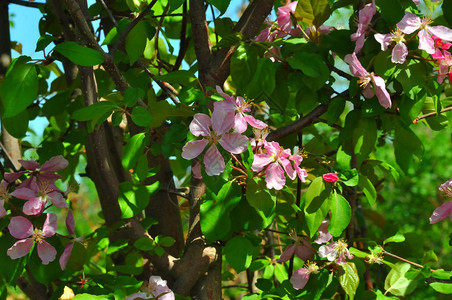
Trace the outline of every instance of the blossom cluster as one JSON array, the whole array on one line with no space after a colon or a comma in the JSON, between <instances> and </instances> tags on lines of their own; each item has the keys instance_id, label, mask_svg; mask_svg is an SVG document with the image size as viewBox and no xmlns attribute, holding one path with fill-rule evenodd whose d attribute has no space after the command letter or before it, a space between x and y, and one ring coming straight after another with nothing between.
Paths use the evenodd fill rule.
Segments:
<instances>
[{"instance_id":1,"label":"blossom cluster","mask_svg":"<svg viewBox=\"0 0 452 300\"><path fill-rule=\"evenodd\" d=\"M295 242L287 246L285 250L281 254L278 260L279 263L283 263L296 255L305 262L305 266L295 271L290 280L290 281L295 289L303 289L307 283L311 274L316 274L320 269L318 265L311 260L314 258L315 251L310 242L294 234L292 238ZM346 259L352 259L355 257L350 254L347 243L342 239L319 247L318 254L320 258L326 258L329 262L334 262L339 265L346 263ZM324 244L328 242L332 239L332 235L327 230L330 221L324 220L318 230L319 235L314 242L318 244Z\"/></svg>"},{"instance_id":2,"label":"blossom cluster","mask_svg":"<svg viewBox=\"0 0 452 300\"><path fill-rule=\"evenodd\" d=\"M65 199L64 192L59 189L54 183L62 177L55 173L67 167L68 161L60 155L51 158L41 166L37 162L30 160L18 160L25 170L16 172L4 174L4 178L0 184L0 218L9 215L5 205L8 204L14 214L11 218L8 227L9 233L18 240L7 250L7 254L12 259L16 259L27 255L32 249L35 243L37 246L37 253L43 264L47 264L55 260L57 253L56 249L45 240L55 235L57 228L57 216L53 213L47 213L47 209L51 206L62 208L67 208L68 204ZM68 260L71 252L73 243L68 243L59 260L61 268L65 269ZM82 240L75 238L74 233L75 225L73 216L71 211L69 210L66 221L67 228L73 239L80 242ZM21 210L15 206L9 200L13 197L19 199L26 200ZM41 227L34 225L32 221L41 215L45 215L45 220ZM9 192L13 187L15 191ZM16 182L21 182L16 186ZM23 181L19 180L24 177Z\"/></svg>"},{"instance_id":3,"label":"blossom cluster","mask_svg":"<svg viewBox=\"0 0 452 300\"><path fill-rule=\"evenodd\" d=\"M240 96L235 98L223 92L219 86L216 91L226 100L215 102L211 117L201 113L195 114L189 126L190 132L196 137L202 136L202 139L188 142L182 149L182 157L186 159L193 159L199 156L207 148L203 158L206 174L210 176L221 174L225 168L225 161L217 146L220 146L230 154L241 154L247 149L249 143L253 146L255 153L251 169L256 172L264 171L267 188L279 190L284 187L286 180L285 173L292 181L297 175L303 182L307 176L306 170L300 167L303 157L296 151L292 154L291 150L283 148L277 142L265 140L266 135L261 133L268 127L266 123L250 115L251 105ZM247 129L249 124L255 130L258 136L251 140L243 134ZM193 173L196 178L201 178L200 165L193 166Z\"/></svg>"},{"instance_id":4,"label":"blossom cluster","mask_svg":"<svg viewBox=\"0 0 452 300\"><path fill-rule=\"evenodd\" d=\"M430 224L433 224L438 222L448 217L452 220L452 200L447 202L446 202L434 210L434 211L430 218ZM445 193L446 197L452 197L452 178L440 185L439 190Z\"/></svg>"}]
</instances>

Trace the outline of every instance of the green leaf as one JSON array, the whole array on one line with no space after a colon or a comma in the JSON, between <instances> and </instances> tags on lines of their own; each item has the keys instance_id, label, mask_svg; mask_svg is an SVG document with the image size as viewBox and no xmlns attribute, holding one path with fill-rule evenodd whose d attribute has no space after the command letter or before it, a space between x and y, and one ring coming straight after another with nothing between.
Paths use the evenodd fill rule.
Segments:
<instances>
[{"instance_id":1,"label":"green leaf","mask_svg":"<svg viewBox=\"0 0 452 300\"><path fill-rule=\"evenodd\" d=\"M200 211L201 217L201 225L202 231L205 235L208 241L211 242L225 238L229 232L231 227L230 214L231 210L240 202L241 196L241 189L233 182L229 181L224 184L219 191L218 194L213 193L207 185L206 200L201 205Z\"/></svg>"},{"instance_id":2,"label":"green leaf","mask_svg":"<svg viewBox=\"0 0 452 300\"><path fill-rule=\"evenodd\" d=\"M354 169L343 171L340 175L341 182L346 185L352 187L358 185L359 181L359 176L358 172L356 168L352 168Z\"/></svg>"},{"instance_id":3,"label":"green leaf","mask_svg":"<svg viewBox=\"0 0 452 300\"><path fill-rule=\"evenodd\" d=\"M19 139L25 137L28 128L29 120L29 115L27 110L23 110L18 114L13 117L7 118L3 117L1 121L5 128L8 132L10 134L14 137Z\"/></svg>"},{"instance_id":4,"label":"green leaf","mask_svg":"<svg viewBox=\"0 0 452 300\"><path fill-rule=\"evenodd\" d=\"M452 26L452 0L444 0L442 4L442 9L444 17L449 24L449 28L450 27Z\"/></svg>"},{"instance_id":5,"label":"green leaf","mask_svg":"<svg viewBox=\"0 0 452 300\"><path fill-rule=\"evenodd\" d=\"M354 152L358 160L358 164L361 164L364 160L368 158L369 154L374 150L377 137L377 129L376 120L372 118L373 119L367 118L360 118L359 122L358 122L357 126L353 132Z\"/></svg>"},{"instance_id":6,"label":"green leaf","mask_svg":"<svg viewBox=\"0 0 452 300\"><path fill-rule=\"evenodd\" d=\"M368 256L369 254L365 252L361 251L358 249L351 247L349 247L349 250L350 254L354 255L355 256L360 258L364 258Z\"/></svg>"},{"instance_id":7,"label":"green leaf","mask_svg":"<svg viewBox=\"0 0 452 300\"><path fill-rule=\"evenodd\" d=\"M142 89L138 88L131 87L124 91L124 104L130 107L135 105L137 103L138 99L143 99L145 95L144 91Z\"/></svg>"},{"instance_id":8,"label":"green leaf","mask_svg":"<svg viewBox=\"0 0 452 300\"><path fill-rule=\"evenodd\" d=\"M143 237L141 238L140 238L134 242L134 247L138 249L139 250L145 251L149 251L153 249L155 246L155 241L148 237Z\"/></svg>"},{"instance_id":9,"label":"green leaf","mask_svg":"<svg viewBox=\"0 0 452 300\"><path fill-rule=\"evenodd\" d=\"M327 20L330 15L330 8L328 0L306 0L304 1L299 1L296 8L295 13L295 17L300 20L306 23L315 25L317 27L323 24L323 22Z\"/></svg>"},{"instance_id":10,"label":"green leaf","mask_svg":"<svg viewBox=\"0 0 452 300\"><path fill-rule=\"evenodd\" d=\"M300 70L306 75L313 78L320 77L325 80L324 82L328 79L329 73L328 67L320 55L314 53L304 52L296 52L293 56L286 59L289 64L292 68Z\"/></svg>"},{"instance_id":11,"label":"green leaf","mask_svg":"<svg viewBox=\"0 0 452 300\"><path fill-rule=\"evenodd\" d=\"M392 242L399 243L405 241L405 238L403 234L399 232L398 231L395 235L388 238L384 240L383 244L386 244Z\"/></svg>"},{"instance_id":12,"label":"green leaf","mask_svg":"<svg viewBox=\"0 0 452 300\"><path fill-rule=\"evenodd\" d=\"M144 51L146 46L147 38L147 21L140 21L131 30L126 37L125 42L125 48L127 53L129 57L129 62L131 66L140 58Z\"/></svg>"},{"instance_id":13,"label":"green leaf","mask_svg":"<svg viewBox=\"0 0 452 300\"><path fill-rule=\"evenodd\" d=\"M331 192L331 188L330 185L325 185L322 177L318 177L313 180L308 189L305 195L305 207L307 211L312 212L319 208L322 204L329 196Z\"/></svg>"},{"instance_id":14,"label":"green leaf","mask_svg":"<svg viewBox=\"0 0 452 300\"><path fill-rule=\"evenodd\" d=\"M144 127L149 126L152 121L152 117L149 111L145 108L141 106L137 106L133 108L133 109L131 117L132 120L136 125Z\"/></svg>"},{"instance_id":15,"label":"green leaf","mask_svg":"<svg viewBox=\"0 0 452 300\"><path fill-rule=\"evenodd\" d=\"M407 127L400 124L396 123L394 138L394 151L397 163L400 167L405 173L407 172L409 167L413 160L413 156L415 156L419 159L421 159L423 154L423 146L421 141L413 131Z\"/></svg>"},{"instance_id":16,"label":"green leaf","mask_svg":"<svg viewBox=\"0 0 452 300\"><path fill-rule=\"evenodd\" d=\"M252 256L253 250L253 246L251 242L245 237L239 235L234 237L228 241L224 249L224 252L226 260L234 269L238 273L247 269L250 265L252 261L253 255Z\"/></svg>"},{"instance_id":17,"label":"green leaf","mask_svg":"<svg viewBox=\"0 0 452 300\"><path fill-rule=\"evenodd\" d=\"M257 178L250 177L247 181L246 197L249 204L256 209L256 211L262 214L267 217L271 216L274 210L276 203L276 197L271 194L267 188L266 190L263 180L256 182Z\"/></svg>"},{"instance_id":18,"label":"green leaf","mask_svg":"<svg viewBox=\"0 0 452 300\"><path fill-rule=\"evenodd\" d=\"M31 64L21 64L16 66L9 70L3 82L0 95L4 110L3 117L8 118L16 115L23 111L36 99L38 91L38 78L35 65Z\"/></svg>"},{"instance_id":19,"label":"green leaf","mask_svg":"<svg viewBox=\"0 0 452 300\"><path fill-rule=\"evenodd\" d=\"M331 220L328 227L328 231L335 237L340 236L343 231L347 227L350 222L351 218L351 209L350 205L346 199L341 195L335 192L331 194L331 214L332 212Z\"/></svg>"},{"instance_id":20,"label":"green leaf","mask_svg":"<svg viewBox=\"0 0 452 300\"><path fill-rule=\"evenodd\" d=\"M156 76L156 79L173 84L177 84L190 86L197 87L198 85L198 81L195 75L191 71L185 70L179 70L164 75L160 75Z\"/></svg>"},{"instance_id":21,"label":"green leaf","mask_svg":"<svg viewBox=\"0 0 452 300\"><path fill-rule=\"evenodd\" d=\"M452 284L450 283L434 282L429 285L429 286L433 288L436 291L443 294L452 294Z\"/></svg>"},{"instance_id":22,"label":"green leaf","mask_svg":"<svg viewBox=\"0 0 452 300\"><path fill-rule=\"evenodd\" d=\"M175 106L171 105L166 101L149 101L149 113L151 114L152 120L149 127L155 128L160 127L167 118L172 117L177 117L175 116L184 117L193 116L194 114L193 108L185 105L181 105Z\"/></svg>"},{"instance_id":23,"label":"green leaf","mask_svg":"<svg viewBox=\"0 0 452 300\"><path fill-rule=\"evenodd\" d=\"M110 300L115 298L113 296L105 295L98 295L88 294L82 293L84 294L78 294L74 297L71 299L76 300L92 300L90 299L97 300Z\"/></svg>"},{"instance_id":24,"label":"green leaf","mask_svg":"<svg viewBox=\"0 0 452 300\"><path fill-rule=\"evenodd\" d=\"M72 62L78 65L83 66L92 66L102 64L104 61L102 54L95 50L90 48L85 47L80 45L75 42L70 41L66 41L57 45L53 50L58 52L67 58Z\"/></svg>"},{"instance_id":25,"label":"green leaf","mask_svg":"<svg viewBox=\"0 0 452 300\"><path fill-rule=\"evenodd\" d=\"M221 13L222 14L224 14L229 6L231 0L207 0L207 2L215 6Z\"/></svg>"},{"instance_id":26,"label":"green leaf","mask_svg":"<svg viewBox=\"0 0 452 300\"><path fill-rule=\"evenodd\" d=\"M108 33L105 38L103 42L102 41L102 45L109 45L114 43L119 38L117 28L115 27L113 27Z\"/></svg>"},{"instance_id":27,"label":"green leaf","mask_svg":"<svg viewBox=\"0 0 452 300\"><path fill-rule=\"evenodd\" d=\"M118 201L121 209L122 214L122 218L130 218L139 214L142 212L149 202L150 193L146 187L142 185L134 186L132 182L126 182L120 183L120 192L118 197ZM159 186L159 182L155 182L152 186L157 187Z\"/></svg>"},{"instance_id":28,"label":"green leaf","mask_svg":"<svg viewBox=\"0 0 452 300\"><path fill-rule=\"evenodd\" d=\"M143 154L145 145L146 145L145 138L145 133L138 133L131 138L126 145L124 149L123 155L122 162L123 167L127 170L133 168L140 157Z\"/></svg>"},{"instance_id":29,"label":"green leaf","mask_svg":"<svg viewBox=\"0 0 452 300\"><path fill-rule=\"evenodd\" d=\"M405 11L403 7L401 5L399 0L376 0L376 4L380 9L381 15L386 22L387 22L390 27L394 26L397 23L403 18Z\"/></svg>"},{"instance_id":30,"label":"green leaf","mask_svg":"<svg viewBox=\"0 0 452 300\"><path fill-rule=\"evenodd\" d=\"M237 90L237 94L243 94L249 83L254 76L256 69L257 64L258 56L257 50L253 47L246 45L240 45L234 52L231 59L231 64L230 66L232 82L234 82L236 86Z\"/></svg>"},{"instance_id":31,"label":"green leaf","mask_svg":"<svg viewBox=\"0 0 452 300\"><path fill-rule=\"evenodd\" d=\"M325 198L322 202L321 206L313 210L309 210L309 211L305 208L304 212L305 212L306 223L308 227L309 231L309 236L312 238L315 234L328 213L330 209L330 207L331 197L328 197L330 193L328 193Z\"/></svg>"},{"instance_id":32,"label":"green leaf","mask_svg":"<svg viewBox=\"0 0 452 300\"><path fill-rule=\"evenodd\" d=\"M98 119L107 114L111 114L115 111L122 109L117 104L109 101L101 101L85 107L77 110L72 114L72 118L78 121L85 121L94 120Z\"/></svg>"},{"instance_id":33,"label":"green leaf","mask_svg":"<svg viewBox=\"0 0 452 300\"><path fill-rule=\"evenodd\" d=\"M44 50L49 44L55 40L55 37L54 37L50 35L45 34L41 36L40 36L37 42L37 43L36 47L35 52L38 52Z\"/></svg>"},{"instance_id":34,"label":"green leaf","mask_svg":"<svg viewBox=\"0 0 452 300\"><path fill-rule=\"evenodd\" d=\"M395 266L389 273L385 281L385 287L386 291L394 295L399 296L406 296L414 290L416 286L416 281L408 280L404 275L408 272L410 268L410 264L398 262Z\"/></svg>"},{"instance_id":35,"label":"green leaf","mask_svg":"<svg viewBox=\"0 0 452 300\"><path fill-rule=\"evenodd\" d=\"M266 58L260 58L257 63L257 68L252 79L249 83L245 93L249 98L256 99L261 98L258 96L262 96L262 92L265 95L270 95L273 91L275 87L275 65L270 59Z\"/></svg>"},{"instance_id":36,"label":"green leaf","mask_svg":"<svg viewBox=\"0 0 452 300\"><path fill-rule=\"evenodd\" d=\"M165 237L159 236L157 236L156 239L156 243L161 246L164 247L170 247L175 244L175 239L169 236L163 236Z\"/></svg>"},{"instance_id":37,"label":"green leaf","mask_svg":"<svg viewBox=\"0 0 452 300\"><path fill-rule=\"evenodd\" d=\"M344 264L341 264L339 270L338 275L338 279L341 286L346 293L350 298L352 300L353 300L357 290L359 283L359 279L358 272L356 266L353 262L348 262Z\"/></svg>"},{"instance_id":38,"label":"green leaf","mask_svg":"<svg viewBox=\"0 0 452 300\"><path fill-rule=\"evenodd\" d=\"M370 180L365 176L363 175L359 175L359 181L358 185L361 189L366 197L370 205L374 205L376 202L377 198L377 194L374 186Z\"/></svg>"}]
</instances>

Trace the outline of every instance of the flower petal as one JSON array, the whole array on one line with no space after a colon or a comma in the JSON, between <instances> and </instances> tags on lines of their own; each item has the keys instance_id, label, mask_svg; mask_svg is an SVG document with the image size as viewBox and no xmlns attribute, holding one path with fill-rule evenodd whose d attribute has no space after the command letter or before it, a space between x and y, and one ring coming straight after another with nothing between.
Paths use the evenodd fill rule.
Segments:
<instances>
[{"instance_id":1,"label":"flower petal","mask_svg":"<svg viewBox=\"0 0 452 300\"><path fill-rule=\"evenodd\" d=\"M405 62L408 52L408 50L406 46L402 41L401 43L397 43L394 47L392 51L392 55L391 60L393 63L397 63L402 64Z\"/></svg>"},{"instance_id":2,"label":"flower petal","mask_svg":"<svg viewBox=\"0 0 452 300\"><path fill-rule=\"evenodd\" d=\"M362 67L362 66L355 53L353 53L345 56L344 61L349 64L349 67L352 74L356 77L364 77L370 74Z\"/></svg>"},{"instance_id":3,"label":"flower petal","mask_svg":"<svg viewBox=\"0 0 452 300\"><path fill-rule=\"evenodd\" d=\"M224 160L222 156L215 145L211 145L211 146L206 152L203 159L205 167L206 167L206 174L210 176L217 175L221 174L224 170L225 166Z\"/></svg>"},{"instance_id":4,"label":"flower petal","mask_svg":"<svg viewBox=\"0 0 452 300\"><path fill-rule=\"evenodd\" d=\"M231 132L233 133L224 134L220 140L219 141L219 142L224 149L231 153L235 154L239 154L243 152L247 149L248 138L236 132Z\"/></svg>"},{"instance_id":5,"label":"flower petal","mask_svg":"<svg viewBox=\"0 0 452 300\"><path fill-rule=\"evenodd\" d=\"M43 202L40 197L38 198L34 198L28 201L24 204L23 209L24 214L29 215L37 215L41 214L44 209L44 205L46 204L45 198Z\"/></svg>"},{"instance_id":6,"label":"flower petal","mask_svg":"<svg viewBox=\"0 0 452 300\"><path fill-rule=\"evenodd\" d=\"M388 47L392 42L392 34L382 34L378 33L374 35L375 40L380 43L381 47L381 50L384 51L388 49Z\"/></svg>"},{"instance_id":7,"label":"flower petal","mask_svg":"<svg viewBox=\"0 0 452 300\"><path fill-rule=\"evenodd\" d=\"M42 240L37 243L37 249L38 255L42 261L43 264L46 265L50 262L54 260L56 257L57 252L54 247L47 242L43 240Z\"/></svg>"},{"instance_id":8,"label":"flower petal","mask_svg":"<svg viewBox=\"0 0 452 300\"><path fill-rule=\"evenodd\" d=\"M57 218L56 214L50 213L46 215L47 216L43 226L42 232L45 237L50 237L54 235L56 231L57 227Z\"/></svg>"},{"instance_id":9,"label":"flower petal","mask_svg":"<svg viewBox=\"0 0 452 300\"><path fill-rule=\"evenodd\" d=\"M9 231L12 236L18 239L22 239L30 236L33 234L34 230L33 224L26 218L22 216L15 216L17 217L12 217L9 225L8 226Z\"/></svg>"},{"instance_id":10,"label":"flower petal","mask_svg":"<svg viewBox=\"0 0 452 300\"><path fill-rule=\"evenodd\" d=\"M275 188L276 190L280 190L284 187L286 179L285 180L284 172L283 168L279 165L280 164L276 162L271 164L266 168L266 178L265 178L267 189Z\"/></svg>"},{"instance_id":11,"label":"flower petal","mask_svg":"<svg viewBox=\"0 0 452 300\"><path fill-rule=\"evenodd\" d=\"M254 156L254 160L252 165L251 168L253 171L257 172L261 171L264 167L273 162L273 157L272 157L269 155L261 153L262 154L255 154Z\"/></svg>"},{"instance_id":12,"label":"flower petal","mask_svg":"<svg viewBox=\"0 0 452 300\"><path fill-rule=\"evenodd\" d=\"M420 30L418 34L419 40L419 46L418 48L426 51L426 52L430 54L434 54L436 50L435 49L434 45L434 41L433 39L427 31L428 30Z\"/></svg>"},{"instance_id":13,"label":"flower petal","mask_svg":"<svg viewBox=\"0 0 452 300\"><path fill-rule=\"evenodd\" d=\"M449 201L443 204L439 207L435 209L429 220L430 220L430 224L433 224L438 222L448 217L448 216L452 216L452 201Z\"/></svg>"},{"instance_id":14,"label":"flower petal","mask_svg":"<svg viewBox=\"0 0 452 300\"><path fill-rule=\"evenodd\" d=\"M397 24L397 25L403 33L407 34L411 34L412 33L418 29L422 23L421 19L416 15L412 13L408 12L405 12L405 14L401 21Z\"/></svg>"},{"instance_id":15,"label":"flower petal","mask_svg":"<svg viewBox=\"0 0 452 300\"><path fill-rule=\"evenodd\" d=\"M430 26L426 28L429 32L442 39L442 40L451 41L452 41L452 29L450 29L444 26Z\"/></svg>"},{"instance_id":16,"label":"flower petal","mask_svg":"<svg viewBox=\"0 0 452 300\"><path fill-rule=\"evenodd\" d=\"M381 105L385 108L390 108L392 104L389 93L386 89L384 79L378 76L372 76L372 80L373 82L376 95Z\"/></svg>"},{"instance_id":17,"label":"flower petal","mask_svg":"<svg viewBox=\"0 0 452 300\"><path fill-rule=\"evenodd\" d=\"M192 159L200 155L208 143L208 140L204 139L201 140L191 141L186 144L182 149L182 154L181 156L185 159Z\"/></svg>"},{"instance_id":18,"label":"flower petal","mask_svg":"<svg viewBox=\"0 0 452 300\"><path fill-rule=\"evenodd\" d=\"M58 155L58 156L53 157L47 161L41 166L40 170L43 171L53 172L56 171L66 168L68 166L68 162L62 155Z\"/></svg>"},{"instance_id":19,"label":"flower petal","mask_svg":"<svg viewBox=\"0 0 452 300\"><path fill-rule=\"evenodd\" d=\"M301 259L306 262L308 260L312 260L314 257L314 250L310 242L303 240L301 245L296 245L295 250L295 254Z\"/></svg>"},{"instance_id":20,"label":"flower petal","mask_svg":"<svg viewBox=\"0 0 452 300\"><path fill-rule=\"evenodd\" d=\"M204 114L198 113L194 115L194 117L189 126L189 128L191 132L194 136L208 136L210 135L210 131L209 127L211 126L211 122L210 117Z\"/></svg>"},{"instance_id":21,"label":"flower petal","mask_svg":"<svg viewBox=\"0 0 452 300\"><path fill-rule=\"evenodd\" d=\"M293 257L295 249L295 244L292 244L288 245L280 256L278 260L277 261L278 263L282 263L289 260L292 256Z\"/></svg>"},{"instance_id":22,"label":"flower petal","mask_svg":"<svg viewBox=\"0 0 452 300\"><path fill-rule=\"evenodd\" d=\"M237 113L236 115L235 113L233 129L239 133L242 133L246 131L247 127L247 122L244 114L242 113Z\"/></svg>"},{"instance_id":23,"label":"flower petal","mask_svg":"<svg viewBox=\"0 0 452 300\"><path fill-rule=\"evenodd\" d=\"M235 116L235 112L227 111L215 110L212 114L212 127L216 133L220 135L228 131L232 128L233 128L235 119L234 116Z\"/></svg>"},{"instance_id":24,"label":"flower petal","mask_svg":"<svg viewBox=\"0 0 452 300\"><path fill-rule=\"evenodd\" d=\"M294 272L294 273L290 279L290 281L295 289L300 290L298 289L303 289L307 283L309 279L309 275L310 275L308 270L304 268L301 268Z\"/></svg>"},{"instance_id":25,"label":"flower petal","mask_svg":"<svg viewBox=\"0 0 452 300\"><path fill-rule=\"evenodd\" d=\"M59 259L59 263L62 270L64 270L66 267L66 265L70 257L73 247L74 244L72 243L70 243L66 245L64 250L62 254Z\"/></svg>"},{"instance_id":26,"label":"flower petal","mask_svg":"<svg viewBox=\"0 0 452 300\"><path fill-rule=\"evenodd\" d=\"M292 166L291 161L285 158L280 158L280 161L286 173L291 180L295 179L296 175L296 173Z\"/></svg>"},{"instance_id":27,"label":"flower petal","mask_svg":"<svg viewBox=\"0 0 452 300\"><path fill-rule=\"evenodd\" d=\"M4 200L0 200L0 218L4 217L6 215L6 211L4 207L4 202L5 202Z\"/></svg>"},{"instance_id":28,"label":"flower petal","mask_svg":"<svg viewBox=\"0 0 452 300\"><path fill-rule=\"evenodd\" d=\"M318 230L319 234L317 238L314 242L318 244L322 244L328 242L332 237L332 236L328 231L329 220L323 220Z\"/></svg>"},{"instance_id":29,"label":"flower petal","mask_svg":"<svg viewBox=\"0 0 452 300\"><path fill-rule=\"evenodd\" d=\"M34 241L31 237L27 239L23 239L18 241L11 247L7 250L7 255L11 257L11 259L16 259L24 256L28 254L30 251L34 243Z\"/></svg>"},{"instance_id":30,"label":"flower petal","mask_svg":"<svg viewBox=\"0 0 452 300\"><path fill-rule=\"evenodd\" d=\"M264 129L269 126L264 122L255 118L252 116L248 115L244 115L245 118L248 124L253 127L259 129Z\"/></svg>"},{"instance_id":31,"label":"flower petal","mask_svg":"<svg viewBox=\"0 0 452 300\"><path fill-rule=\"evenodd\" d=\"M68 207L68 204L63 196L60 192L58 192L54 191L56 192L51 192L47 194L47 195L49 199L52 203L54 205L57 207L61 208L65 208Z\"/></svg>"},{"instance_id":32,"label":"flower petal","mask_svg":"<svg viewBox=\"0 0 452 300\"><path fill-rule=\"evenodd\" d=\"M337 243L335 242L334 242L327 245L324 245L320 247L318 253L320 257L324 258L326 257L329 261L333 261L336 259L338 251L335 247Z\"/></svg>"},{"instance_id":33,"label":"flower petal","mask_svg":"<svg viewBox=\"0 0 452 300\"><path fill-rule=\"evenodd\" d=\"M37 198L36 196L37 192L37 191L27 188L18 188L13 192L12 191L11 195L17 198L22 199L29 200Z\"/></svg>"},{"instance_id":34,"label":"flower petal","mask_svg":"<svg viewBox=\"0 0 452 300\"><path fill-rule=\"evenodd\" d=\"M72 235L75 233L75 224L74 217L72 211L73 210L68 210L68 213L66 219L66 225L69 233Z\"/></svg>"},{"instance_id":35,"label":"flower petal","mask_svg":"<svg viewBox=\"0 0 452 300\"><path fill-rule=\"evenodd\" d=\"M35 170L40 168L40 164L35 161L29 160L19 160L19 162L26 170L35 171Z\"/></svg>"}]
</instances>

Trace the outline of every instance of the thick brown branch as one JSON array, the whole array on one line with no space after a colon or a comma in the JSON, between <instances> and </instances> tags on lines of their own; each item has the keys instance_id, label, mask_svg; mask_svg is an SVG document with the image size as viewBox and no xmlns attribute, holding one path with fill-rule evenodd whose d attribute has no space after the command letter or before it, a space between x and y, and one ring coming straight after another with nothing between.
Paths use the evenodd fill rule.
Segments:
<instances>
[{"instance_id":1,"label":"thick brown branch","mask_svg":"<svg viewBox=\"0 0 452 300\"><path fill-rule=\"evenodd\" d=\"M267 141L275 141L287 136L293 133L295 133L304 128L310 125L314 120L327 111L327 105L320 105L317 107L307 115L301 118L297 121L292 124L285 127L280 128L273 132L268 135Z\"/></svg>"},{"instance_id":2,"label":"thick brown branch","mask_svg":"<svg viewBox=\"0 0 452 300\"><path fill-rule=\"evenodd\" d=\"M44 3L32 2L21 0L8 0L7 2L18 5L22 6L35 8L39 8L44 5Z\"/></svg>"}]
</instances>

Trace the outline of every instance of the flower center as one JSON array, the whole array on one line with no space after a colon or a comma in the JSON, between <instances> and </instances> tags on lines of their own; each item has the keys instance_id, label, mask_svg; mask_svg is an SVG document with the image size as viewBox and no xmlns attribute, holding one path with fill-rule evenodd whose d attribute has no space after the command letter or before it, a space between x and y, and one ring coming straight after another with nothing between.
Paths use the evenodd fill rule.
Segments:
<instances>
[{"instance_id":1,"label":"flower center","mask_svg":"<svg viewBox=\"0 0 452 300\"><path fill-rule=\"evenodd\" d=\"M221 138L221 136L216 134L216 132L212 130L211 132L210 130L210 135L207 137L206 138L209 142L213 144L217 144L218 142Z\"/></svg>"},{"instance_id":2,"label":"flower center","mask_svg":"<svg viewBox=\"0 0 452 300\"><path fill-rule=\"evenodd\" d=\"M308 262L306 263L305 267L309 274L313 273L314 274L315 274L319 273L319 268L316 264L315 262L306 261Z\"/></svg>"},{"instance_id":3,"label":"flower center","mask_svg":"<svg viewBox=\"0 0 452 300\"><path fill-rule=\"evenodd\" d=\"M32 237L33 238L35 242L39 243L43 243L41 242L45 239L45 235L44 237L42 230L38 229L35 229L33 234Z\"/></svg>"},{"instance_id":4,"label":"flower center","mask_svg":"<svg viewBox=\"0 0 452 300\"><path fill-rule=\"evenodd\" d=\"M433 23L432 19L430 17L426 17L424 16L420 25L421 30L422 29L426 29L426 28L429 24Z\"/></svg>"},{"instance_id":5,"label":"flower center","mask_svg":"<svg viewBox=\"0 0 452 300\"><path fill-rule=\"evenodd\" d=\"M364 76L359 78L357 82L360 86L364 88L365 87L369 84L372 79L372 77L373 73L370 73Z\"/></svg>"},{"instance_id":6,"label":"flower center","mask_svg":"<svg viewBox=\"0 0 452 300\"><path fill-rule=\"evenodd\" d=\"M343 252L347 251L347 247L348 247L347 243L342 239L339 239L336 244L335 248L339 253L343 253Z\"/></svg>"},{"instance_id":7,"label":"flower center","mask_svg":"<svg viewBox=\"0 0 452 300\"><path fill-rule=\"evenodd\" d=\"M392 40L396 42L396 43L405 42L404 36L403 32L401 32L400 28L397 27L394 31L391 32L392 36Z\"/></svg>"}]
</instances>

